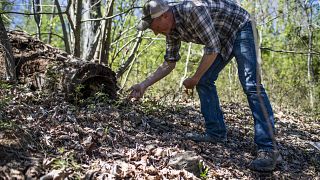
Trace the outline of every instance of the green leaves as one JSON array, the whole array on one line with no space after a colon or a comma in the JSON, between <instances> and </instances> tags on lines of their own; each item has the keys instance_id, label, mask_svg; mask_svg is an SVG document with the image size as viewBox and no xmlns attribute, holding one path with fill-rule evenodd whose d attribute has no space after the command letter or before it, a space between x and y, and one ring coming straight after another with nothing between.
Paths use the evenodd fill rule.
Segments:
<instances>
[{"instance_id":1,"label":"green leaves","mask_svg":"<svg viewBox=\"0 0 320 180\"><path fill-rule=\"evenodd\" d=\"M200 161L198 165L200 173L200 178L204 180L207 179L208 179L208 177L209 167L207 167L205 166L203 161Z\"/></svg>"}]
</instances>

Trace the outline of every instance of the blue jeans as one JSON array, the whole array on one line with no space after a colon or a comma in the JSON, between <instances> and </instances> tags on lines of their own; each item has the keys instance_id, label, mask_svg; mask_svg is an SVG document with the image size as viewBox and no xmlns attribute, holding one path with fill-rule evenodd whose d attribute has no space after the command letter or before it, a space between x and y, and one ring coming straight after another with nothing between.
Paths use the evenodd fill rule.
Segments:
<instances>
[{"instance_id":1,"label":"blue jeans","mask_svg":"<svg viewBox=\"0 0 320 180\"><path fill-rule=\"evenodd\" d=\"M223 60L219 54L212 65L202 77L197 86L197 90L201 103L201 111L205 119L206 133L217 138L226 138L227 131L219 101L216 89L215 82L217 80L219 73L230 61L233 56L237 62L239 79L247 98L254 120L254 127L255 133L254 140L260 150L271 150L276 147L273 143L274 133L274 118L272 108L267 95L263 86L260 82L258 66L253 33L252 29L251 22L247 22L244 26L237 34L235 40L232 54L229 60Z\"/></svg>"}]
</instances>

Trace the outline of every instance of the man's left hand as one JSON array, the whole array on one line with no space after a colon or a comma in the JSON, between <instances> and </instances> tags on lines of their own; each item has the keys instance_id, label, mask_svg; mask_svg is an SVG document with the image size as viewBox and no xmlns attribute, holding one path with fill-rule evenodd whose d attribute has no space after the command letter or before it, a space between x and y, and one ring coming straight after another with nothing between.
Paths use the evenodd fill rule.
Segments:
<instances>
[{"instance_id":1,"label":"man's left hand","mask_svg":"<svg viewBox=\"0 0 320 180\"><path fill-rule=\"evenodd\" d=\"M197 85L199 80L197 78L193 77L189 78L188 78L184 80L183 85L184 85L186 89L193 89L195 85L196 86Z\"/></svg>"}]
</instances>

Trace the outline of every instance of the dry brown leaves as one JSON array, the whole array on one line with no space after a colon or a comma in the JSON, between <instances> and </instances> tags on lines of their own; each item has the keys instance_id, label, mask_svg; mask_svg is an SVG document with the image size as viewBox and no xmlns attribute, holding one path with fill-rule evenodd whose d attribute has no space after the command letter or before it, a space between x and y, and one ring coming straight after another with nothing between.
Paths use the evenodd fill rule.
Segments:
<instances>
[{"instance_id":1,"label":"dry brown leaves","mask_svg":"<svg viewBox=\"0 0 320 180\"><path fill-rule=\"evenodd\" d=\"M320 159L320 151L309 143L315 143L320 141L320 132L319 122L300 115L287 112L276 112L277 139L284 161L274 172L265 174L249 171L248 166L255 153L255 146L253 142L253 122L249 108L245 105L230 103L223 106L226 122L228 126L228 143L224 145L220 144L196 143L184 139L184 134L193 131L203 132L203 119L199 111L199 107L191 103L180 103L174 102L169 105L159 105L159 102L150 100L143 103L133 103L122 100L115 102L89 104L83 107L78 107L64 101L62 96L58 94L44 95L40 93L27 91L22 88L11 93L15 98L1 111L2 118L0 136L0 176L5 179L15 178L20 179L28 178L75 179L193 179L200 178L199 161L203 163L209 170L206 176L209 179L255 179L260 177L289 179L293 178L310 179L319 177Z\"/></svg>"}]
</instances>

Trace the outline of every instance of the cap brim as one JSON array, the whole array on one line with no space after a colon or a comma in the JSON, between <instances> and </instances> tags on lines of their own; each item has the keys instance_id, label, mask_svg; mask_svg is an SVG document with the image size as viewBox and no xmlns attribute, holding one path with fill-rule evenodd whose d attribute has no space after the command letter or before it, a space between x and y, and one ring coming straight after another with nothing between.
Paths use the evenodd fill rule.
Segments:
<instances>
[{"instance_id":1,"label":"cap brim","mask_svg":"<svg viewBox=\"0 0 320 180\"><path fill-rule=\"evenodd\" d=\"M140 31L143 31L149 28L150 27L150 23L144 20L140 20L142 21L137 25L137 29Z\"/></svg>"}]
</instances>

